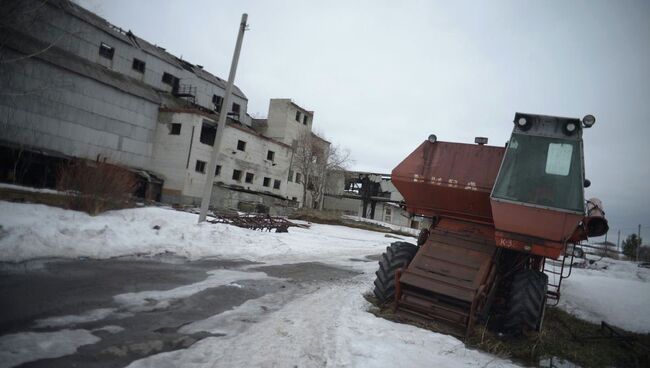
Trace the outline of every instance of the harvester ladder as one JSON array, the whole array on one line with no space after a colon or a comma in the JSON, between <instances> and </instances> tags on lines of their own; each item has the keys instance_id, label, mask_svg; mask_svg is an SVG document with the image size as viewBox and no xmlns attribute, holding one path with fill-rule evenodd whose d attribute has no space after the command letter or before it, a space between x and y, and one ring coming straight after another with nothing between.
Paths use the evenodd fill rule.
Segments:
<instances>
[{"instance_id":1,"label":"harvester ladder","mask_svg":"<svg viewBox=\"0 0 650 368\"><path fill-rule=\"evenodd\" d=\"M560 289L562 280L567 278L571 275L572 267L574 260L574 250L577 244L573 244L569 250L569 244L565 242L565 248L562 257L557 260L548 258L544 260L542 271L548 275L549 279L547 293L547 303L554 306L559 303L560 295Z\"/></svg>"}]
</instances>

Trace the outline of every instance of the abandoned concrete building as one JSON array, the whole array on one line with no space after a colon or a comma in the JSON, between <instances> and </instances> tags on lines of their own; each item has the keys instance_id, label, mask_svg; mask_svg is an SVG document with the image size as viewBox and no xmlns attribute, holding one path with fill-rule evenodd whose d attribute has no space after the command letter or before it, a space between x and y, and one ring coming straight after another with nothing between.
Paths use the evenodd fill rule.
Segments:
<instances>
[{"instance_id":1,"label":"abandoned concrete building","mask_svg":"<svg viewBox=\"0 0 650 368\"><path fill-rule=\"evenodd\" d=\"M213 191L214 207L245 209L262 206L278 214L303 203L303 188L308 182L293 163L296 140L303 131L311 134L314 113L299 106L289 99L271 99L267 119L252 119L247 112L248 98L239 88L234 87L231 106L222 106L226 82L197 65L177 57L67 0L26 1L2 3L3 20L0 47L0 84L4 92L0 95L0 168L3 181L21 181L10 173L16 151L24 151L32 158L22 178L27 185L54 186L53 166L70 159L105 160L129 168L147 183L145 197L169 203L199 204L220 113L228 114L223 143L220 149ZM308 197L309 204L316 199Z\"/></svg>"}]
</instances>

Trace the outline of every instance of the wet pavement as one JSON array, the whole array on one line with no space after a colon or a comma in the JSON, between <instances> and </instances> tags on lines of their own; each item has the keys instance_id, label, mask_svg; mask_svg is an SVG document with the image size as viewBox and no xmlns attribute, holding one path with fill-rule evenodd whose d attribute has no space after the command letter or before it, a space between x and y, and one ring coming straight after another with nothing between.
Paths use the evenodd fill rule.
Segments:
<instances>
[{"instance_id":1,"label":"wet pavement","mask_svg":"<svg viewBox=\"0 0 650 368\"><path fill-rule=\"evenodd\" d=\"M0 264L0 335L29 331L38 332L56 331L67 328L88 330L102 339L96 343L79 347L74 355L25 363L20 367L122 367L137 359L162 352L186 348L205 337L216 336L205 332L189 334L178 332L181 327L223 312L266 294L280 291L294 293L296 297L309 291L309 286L353 277L359 273L319 263L301 263L269 266L241 260L206 259L192 262L177 257L161 256L154 258L129 258L105 260L60 260L34 261L18 265ZM162 291L200 282L209 276L208 272L220 269L266 273L270 278L237 281L237 287L222 285L205 289L183 298L174 299L162 307L138 311L128 310L113 299L114 295L153 290ZM46 318L81 314L100 308L114 310L106 317L99 320L75 323L53 327L38 327L34 322Z\"/></svg>"}]
</instances>

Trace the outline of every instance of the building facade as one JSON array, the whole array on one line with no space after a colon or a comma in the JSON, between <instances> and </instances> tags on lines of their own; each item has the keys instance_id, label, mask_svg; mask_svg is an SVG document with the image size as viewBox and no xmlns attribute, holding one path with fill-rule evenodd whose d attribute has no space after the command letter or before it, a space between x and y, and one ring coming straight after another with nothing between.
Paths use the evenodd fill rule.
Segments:
<instances>
[{"instance_id":1,"label":"building facade","mask_svg":"<svg viewBox=\"0 0 650 368\"><path fill-rule=\"evenodd\" d=\"M3 38L0 42L0 126L0 141L2 180L16 180L9 171L15 152L25 150L47 162L47 157L108 161L132 169L148 181L153 178L162 184L154 197L168 203L199 204L216 133L219 114L228 113L213 186L213 206L234 209L264 208L279 214L301 203L302 184L292 167L296 137L312 129L313 113L286 99L270 100L268 118L254 122L247 113L248 99L238 87L234 88L230 106L222 106L226 82L195 64L177 57L67 0L35 1L1 2Z\"/></svg>"}]
</instances>

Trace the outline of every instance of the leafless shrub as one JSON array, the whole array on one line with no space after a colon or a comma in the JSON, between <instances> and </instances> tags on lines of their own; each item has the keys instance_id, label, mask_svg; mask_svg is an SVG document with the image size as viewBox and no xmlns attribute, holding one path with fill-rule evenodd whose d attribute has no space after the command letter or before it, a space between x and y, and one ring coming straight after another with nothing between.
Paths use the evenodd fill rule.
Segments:
<instances>
[{"instance_id":1,"label":"leafless shrub","mask_svg":"<svg viewBox=\"0 0 650 368\"><path fill-rule=\"evenodd\" d=\"M128 201L131 195L137 188L138 182L134 174L124 168L104 162L88 162L78 161L61 167L58 172L57 189L71 193L69 204L69 208L82 211L95 215L110 209L123 208Z\"/></svg>"}]
</instances>

